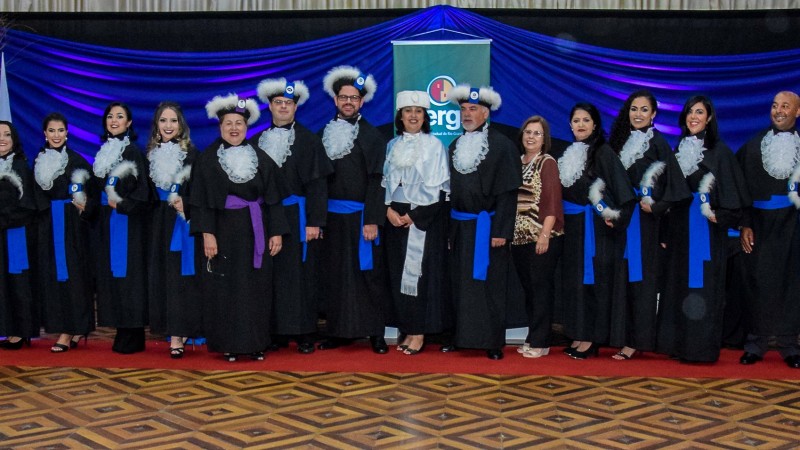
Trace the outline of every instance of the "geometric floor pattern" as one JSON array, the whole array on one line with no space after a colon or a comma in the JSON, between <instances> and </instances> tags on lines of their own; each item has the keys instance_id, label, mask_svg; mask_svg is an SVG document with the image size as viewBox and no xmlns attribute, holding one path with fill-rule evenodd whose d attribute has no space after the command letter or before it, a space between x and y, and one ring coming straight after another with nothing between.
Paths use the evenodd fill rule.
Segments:
<instances>
[{"instance_id":1,"label":"geometric floor pattern","mask_svg":"<svg viewBox=\"0 0 800 450\"><path fill-rule=\"evenodd\" d=\"M800 390L797 382L753 380L426 374L312 373L60 368L33 368L0 365L0 448L65 449L229 449L233 448L294 449L383 449L688 449L794 449L800 447Z\"/></svg>"}]
</instances>

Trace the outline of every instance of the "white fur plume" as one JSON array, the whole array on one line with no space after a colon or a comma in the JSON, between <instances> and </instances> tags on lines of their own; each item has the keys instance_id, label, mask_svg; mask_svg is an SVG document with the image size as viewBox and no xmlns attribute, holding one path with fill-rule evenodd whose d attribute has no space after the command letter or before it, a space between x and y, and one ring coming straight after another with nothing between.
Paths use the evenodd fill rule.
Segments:
<instances>
[{"instance_id":1,"label":"white fur plume","mask_svg":"<svg viewBox=\"0 0 800 450\"><path fill-rule=\"evenodd\" d=\"M22 181L19 175L12 170L7 171L0 171L0 180L5 179L9 181L19 192L19 198L21 199L24 193L23 188Z\"/></svg>"},{"instance_id":2,"label":"white fur plume","mask_svg":"<svg viewBox=\"0 0 800 450\"><path fill-rule=\"evenodd\" d=\"M287 83L286 79L282 77L277 79L266 79L261 81L257 87L257 93L260 100L264 103L270 103L270 97L279 96L284 96ZM303 81L294 81L294 91L293 95L296 104L299 106L305 103L310 98L310 93L308 88Z\"/></svg>"},{"instance_id":3,"label":"white fur plume","mask_svg":"<svg viewBox=\"0 0 800 450\"><path fill-rule=\"evenodd\" d=\"M789 179L789 183L793 183L797 186L800 186L800 165L798 165L793 171ZM796 208L800 209L800 196L796 190L788 193L788 197L793 204L794 204Z\"/></svg>"},{"instance_id":4,"label":"white fur plume","mask_svg":"<svg viewBox=\"0 0 800 450\"><path fill-rule=\"evenodd\" d=\"M120 179L126 176L131 175L138 178L138 171L134 162L126 160L116 166L109 175L109 177L116 177ZM109 200L119 204L124 199L117 194L115 185L105 185L105 191Z\"/></svg>"},{"instance_id":5,"label":"white fur plume","mask_svg":"<svg viewBox=\"0 0 800 450\"><path fill-rule=\"evenodd\" d=\"M701 205L701 211L704 216L709 219L715 216L714 212L711 208L709 195L714 186L715 180L715 176L710 171L703 176L698 186L698 192L701 196L705 195L708 201L702 202Z\"/></svg>"},{"instance_id":6,"label":"white fur plume","mask_svg":"<svg viewBox=\"0 0 800 450\"><path fill-rule=\"evenodd\" d=\"M646 204L651 205L655 202L652 198L652 191L658 178L664 171L666 167L666 163L660 161L656 161L650 165L643 175L640 183L640 187L643 192L642 201ZM647 195L644 195L645 188L647 191Z\"/></svg>"},{"instance_id":7,"label":"white fur plume","mask_svg":"<svg viewBox=\"0 0 800 450\"><path fill-rule=\"evenodd\" d=\"M75 204L81 205L85 205L87 200L85 191L86 187L86 183L90 177L90 173L85 169L77 169L72 172L70 180L72 184L79 184L82 186L82 190L78 192L73 192L72 197Z\"/></svg>"},{"instance_id":8,"label":"white fur plume","mask_svg":"<svg viewBox=\"0 0 800 450\"><path fill-rule=\"evenodd\" d=\"M323 80L323 88L333 99L339 94L332 89L335 82L343 78L356 80L362 73L357 67L349 66L338 66L331 69L326 75ZM364 104L368 102L373 98L377 88L377 83L372 75L366 75L364 86L365 93L363 97Z\"/></svg>"},{"instance_id":9,"label":"white fur plume","mask_svg":"<svg viewBox=\"0 0 800 450\"><path fill-rule=\"evenodd\" d=\"M189 179L191 173L192 165L185 165L175 176L174 183L172 184L179 185L184 185ZM171 190L167 198L167 203L172 204L180 197L177 191L173 191ZM178 211L177 214L185 220L185 216L183 212Z\"/></svg>"},{"instance_id":10,"label":"white fur plume","mask_svg":"<svg viewBox=\"0 0 800 450\"><path fill-rule=\"evenodd\" d=\"M620 216L620 211L603 205L599 202L603 201L603 192L606 186L605 182L601 178L597 178L590 187L588 195L589 200L594 206L596 211L599 211L602 218L608 220L617 220Z\"/></svg>"},{"instance_id":11,"label":"white fur plume","mask_svg":"<svg viewBox=\"0 0 800 450\"><path fill-rule=\"evenodd\" d=\"M501 96L492 87L484 86L480 86L478 94L478 102L487 105L492 112L498 110L502 103ZM447 98L454 104L459 105L470 100L471 85L461 84L453 87L447 94Z\"/></svg>"},{"instance_id":12,"label":"white fur plume","mask_svg":"<svg viewBox=\"0 0 800 450\"><path fill-rule=\"evenodd\" d=\"M234 93L231 93L226 96L216 96L206 104L206 109L209 120L218 118L218 112L225 110L235 110L240 99L238 95ZM246 124L250 125L256 122L260 117L260 110L256 102L252 99L245 99L245 109L251 114Z\"/></svg>"}]
</instances>

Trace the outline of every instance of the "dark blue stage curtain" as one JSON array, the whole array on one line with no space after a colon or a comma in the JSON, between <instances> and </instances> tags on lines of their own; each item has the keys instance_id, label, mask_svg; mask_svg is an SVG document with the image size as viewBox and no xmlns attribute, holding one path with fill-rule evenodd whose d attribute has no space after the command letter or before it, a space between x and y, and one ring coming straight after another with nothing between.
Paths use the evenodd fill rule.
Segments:
<instances>
[{"instance_id":1,"label":"dark blue stage curtain","mask_svg":"<svg viewBox=\"0 0 800 450\"><path fill-rule=\"evenodd\" d=\"M355 65L377 77L378 91L376 98L361 111L375 125L392 123L392 40L452 38L454 32L492 39L491 76L493 86L502 94L503 104L492 120L515 127L532 114L541 114L551 122L554 136L570 140L567 113L576 101L591 101L602 110L606 131L628 93L641 88L651 89L661 102L656 125L673 139L678 132L677 117L686 98L695 93L709 94L716 104L722 137L735 149L759 129L769 126L769 110L774 93L783 89L797 89L800 82L800 50L729 56L680 56L626 52L549 37L512 27L453 7L439 6L425 9L381 25L320 40L279 47L225 53L180 53L124 50L53 39L8 29L4 50L13 117L23 137L26 150L33 155L42 144L41 120L50 111L62 111L70 121L70 146L90 157L98 150L104 106L118 99L131 105L140 145L145 146L153 111L161 100L175 100L183 105L195 143L202 149L218 134L216 121L207 118L203 105L215 95L236 92L244 96L254 96L257 84L263 78L285 76L292 80L304 80L311 90L310 102L299 108L298 120L317 131L335 114L333 104L321 87L322 78L331 67L343 64ZM250 129L251 135L269 125L269 113ZM703 30L686 30L704 39Z\"/></svg>"}]
</instances>

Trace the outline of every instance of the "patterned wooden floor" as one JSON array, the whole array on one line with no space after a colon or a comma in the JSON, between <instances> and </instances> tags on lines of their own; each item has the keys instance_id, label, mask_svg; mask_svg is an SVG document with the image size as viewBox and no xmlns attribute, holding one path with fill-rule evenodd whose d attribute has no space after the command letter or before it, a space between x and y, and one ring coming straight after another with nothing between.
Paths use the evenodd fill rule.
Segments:
<instances>
[{"instance_id":1,"label":"patterned wooden floor","mask_svg":"<svg viewBox=\"0 0 800 450\"><path fill-rule=\"evenodd\" d=\"M0 448L143 448L152 449L311 448L330 449L337 448L474 448L497 449L562 448L588 449L691 448L798 448L800 444L800 395L797 382L711 379L618 378L466 375L430 374L308 373L40 368L0 366Z\"/></svg>"}]
</instances>

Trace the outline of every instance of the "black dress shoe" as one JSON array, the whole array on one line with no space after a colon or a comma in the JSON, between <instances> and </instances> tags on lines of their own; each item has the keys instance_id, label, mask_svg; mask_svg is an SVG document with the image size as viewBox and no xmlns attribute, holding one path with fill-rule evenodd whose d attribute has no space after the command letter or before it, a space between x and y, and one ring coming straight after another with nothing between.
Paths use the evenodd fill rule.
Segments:
<instances>
[{"instance_id":1,"label":"black dress shoe","mask_svg":"<svg viewBox=\"0 0 800 450\"><path fill-rule=\"evenodd\" d=\"M784 360L789 368L800 368L800 355L793 355L785 357Z\"/></svg>"},{"instance_id":2,"label":"black dress shoe","mask_svg":"<svg viewBox=\"0 0 800 450\"><path fill-rule=\"evenodd\" d=\"M499 360L503 359L504 355L502 349L489 349L491 350L487 350L487 357L491 360Z\"/></svg>"},{"instance_id":3,"label":"black dress shoe","mask_svg":"<svg viewBox=\"0 0 800 450\"><path fill-rule=\"evenodd\" d=\"M370 342L373 352L377 354L386 354L388 351L388 347L386 342L383 336L370 336Z\"/></svg>"},{"instance_id":4,"label":"black dress shoe","mask_svg":"<svg viewBox=\"0 0 800 450\"><path fill-rule=\"evenodd\" d=\"M331 338L321 341L316 347L321 350L327 350L339 348L344 343L340 340L335 338Z\"/></svg>"},{"instance_id":5,"label":"black dress shoe","mask_svg":"<svg viewBox=\"0 0 800 450\"><path fill-rule=\"evenodd\" d=\"M739 362L743 365L751 365L763 360L762 356L749 352L745 352L740 358Z\"/></svg>"},{"instance_id":6,"label":"black dress shoe","mask_svg":"<svg viewBox=\"0 0 800 450\"><path fill-rule=\"evenodd\" d=\"M440 350L443 353L448 353L456 351L456 346L453 344L445 344L441 345Z\"/></svg>"},{"instance_id":7,"label":"black dress shoe","mask_svg":"<svg viewBox=\"0 0 800 450\"><path fill-rule=\"evenodd\" d=\"M310 354L314 352L315 351L313 342L302 342L298 344L298 352L302 354Z\"/></svg>"}]
</instances>

